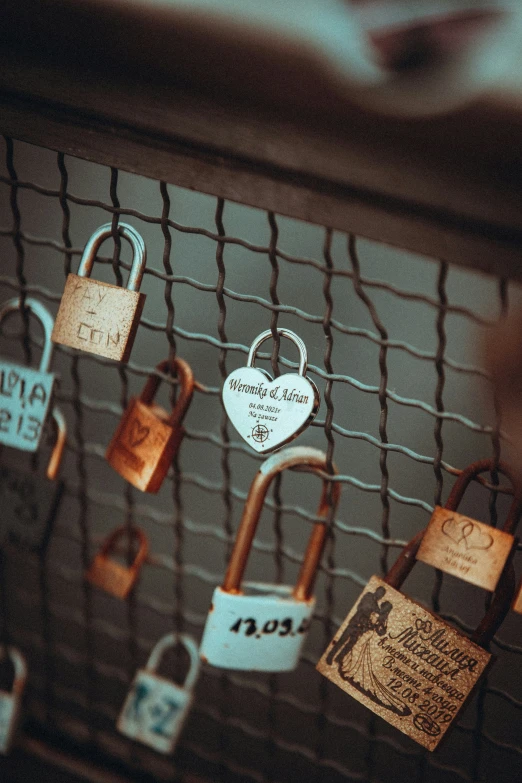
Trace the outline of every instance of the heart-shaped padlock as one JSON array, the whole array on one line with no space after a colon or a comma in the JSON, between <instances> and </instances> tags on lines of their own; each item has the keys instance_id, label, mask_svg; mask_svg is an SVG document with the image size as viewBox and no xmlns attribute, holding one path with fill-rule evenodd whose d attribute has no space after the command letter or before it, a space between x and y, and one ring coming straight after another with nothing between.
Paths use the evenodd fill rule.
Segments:
<instances>
[{"instance_id":1,"label":"heart-shaped padlock","mask_svg":"<svg viewBox=\"0 0 522 783\"><path fill-rule=\"evenodd\" d=\"M273 336L272 329L261 333L251 345L246 366L233 371L226 379L222 394L225 409L233 425L238 432L255 451L262 453L268 453L277 449L290 442L306 428L314 419L319 408L320 398L316 385L305 375L307 367L307 352L303 341L293 332L285 328L278 328L276 333L290 339L298 348L300 355L298 374L289 372L273 380L267 371L253 367L257 352L262 343Z\"/></svg>"}]
</instances>

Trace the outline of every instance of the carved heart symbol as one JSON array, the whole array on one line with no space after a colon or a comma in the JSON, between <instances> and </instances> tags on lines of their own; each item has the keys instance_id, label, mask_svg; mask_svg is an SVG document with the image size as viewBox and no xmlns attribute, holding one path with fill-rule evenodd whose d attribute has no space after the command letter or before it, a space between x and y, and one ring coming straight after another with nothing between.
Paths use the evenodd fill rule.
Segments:
<instances>
[{"instance_id":1,"label":"carved heart symbol","mask_svg":"<svg viewBox=\"0 0 522 783\"><path fill-rule=\"evenodd\" d=\"M478 525L474 523L473 529L466 539L466 546L468 550L488 550L493 544L494 539L489 533L482 531Z\"/></svg>"},{"instance_id":2,"label":"carved heart symbol","mask_svg":"<svg viewBox=\"0 0 522 783\"><path fill-rule=\"evenodd\" d=\"M458 545L462 542L467 550L477 549L480 550L487 550L493 545L493 537L488 533L481 531L479 525L465 517L458 519L449 516L442 525L442 532Z\"/></svg>"},{"instance_id":3,"label":"carved heart symbol","mask_svg":"<svg viewBox=\"0 0 522 783\"><path fill-rule=\"evenodd\" d=\"M307 427L315 417L319 406L319 395L315 384L304 376L292 373L285 374L274 380L263 370L251 367L244 367L236 370L227 377L222 394L225 409L233 425L239 433L254 450L261 453L268 453L289 442Z\"/></svg>"},{"instance_id":4,"label":"carved heart symbol","mask_svg":"<svg viewBox=\"0 0 522 783\"><path fill-rule=\"evenodd\" d=\"M134 419L130 427L129 432L128 438L131 448L134 448L140 445L145 441L148 436L150 432L150 428L144 425L142 425L138 419Z\"/></svg>"}]
</instances>

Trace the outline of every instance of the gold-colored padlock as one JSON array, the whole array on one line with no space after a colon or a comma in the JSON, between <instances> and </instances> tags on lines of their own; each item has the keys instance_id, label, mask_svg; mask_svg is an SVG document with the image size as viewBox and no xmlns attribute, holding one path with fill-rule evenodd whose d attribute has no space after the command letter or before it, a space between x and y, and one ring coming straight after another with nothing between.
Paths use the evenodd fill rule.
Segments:
<instances>
[{"instance_id":1,"label":"gold-colored padlock","mask_svg":"<svg viewBox=\"0 0 522 783\"><path fill-rule=\"evenodd\" d=\"M54 342L119 361L128 361L146 298L139 290L146 264L146 250L142 237L132 226L120 222L117 233L131 244L133 251L133 263L126 288L90 279L95 258L100 246L104 240L113 236L111 223L99 227L90 238L84 249L77 274L69 273L52 334Z\"/></svg>"},{"instance_id":2,"label":"gold-colored padlock","mask_svg":"<svg viewBox=\"0 0 522 783\"><path fill-rule=\"evenodd\" d=\"M503 571L489 608L471 639L417 602L400 593L400 588L416 562L416 555L425 531L421 531L406 546L385 578L372 577L317 665L318 671L376 714L430 751L435 750L458 715L480 679L494 659L486 648L509 610L514 591L514 570L510 563Z\"/></svg>"},{"instance_id":3,"label":"gold-colored padlock","mask_svg":"<svg viewBox=\"0 0 522 783\"><path fill-rule=\"evenodd\" d=\"M175 358L161 362L156 369L165 375L168 371L176 373L180 384L180 392L177 402L170 414L160 406L154 403L154 398L161 379L157 374L149 376L140 396L131 399L123 415L106 452L106 459L120 475L140 490L153 493L158 491L165 477L185 433L182 423L191 401L194 387L194 379L192 369L183 359Z\"/></svg>"},{"instance_id":4,"label":"gold-colored padlock","mask_svg":"<svg viewBox=\"0 0 522 783\"><path fill-rule=\"evenodd\" d=\"M436 506L424 536L417 555L417 559L487 590L493 591L508 560L512 554L517 541L514 535L522 510L522 486L507 464L500 462L496 465L492 458L471 463L457 479L444 507ZM456 512L470 481L483 472L493 471L495 468L508 477L514 488L514 497L502 530L497 529Z\"/></svg>"},{"instance_id":5,"label":"gold-colored padlock","mask_svg":"<svg viewBox=\"0 0 522 783\"><path fill-rule=\"evenodd\" d=\"M90 583L120 599L125 599L133 588L138 578L142 566L148 554L148 540L144 532L137 527L133 527L129 533L138 541L138 550L132 564L127 567L116 562L109 557L110 553L115 549L118 540L129 532L127 527L121 526L115 530L105 539L100 550L96 555L85 575L85 577Z\"/></svg>"}]
</instances>

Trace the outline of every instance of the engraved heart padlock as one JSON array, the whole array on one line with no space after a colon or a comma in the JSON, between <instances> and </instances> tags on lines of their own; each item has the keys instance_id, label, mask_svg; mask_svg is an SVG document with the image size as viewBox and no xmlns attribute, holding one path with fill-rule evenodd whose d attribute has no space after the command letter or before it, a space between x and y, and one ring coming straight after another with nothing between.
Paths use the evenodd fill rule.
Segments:
<instances>
[{"instance_id":1,"label":"engraved heart padlock","mask_svg":"<svg viewBox=\"0 0 522 783\"><path fill-rule=\"evenodd\" d=\"M44 334L43 348L39 370L0 359L0 443L25 451L35 451L39 448L41 437L52 399L55 376L50 371L53 347L51 337L54 321L47 309L37 300L27 296L24 301L24 307L40 321ZM0 312L0 323L10 314L21 311L21 298L13 298L2 305Z\"/></svg>"},{"instance_id":2,"label":"engraved heart padlock","mask_svg":"<svg viewBox=\"0 0 522 783\"><path fill-rule=\"evenodd\" d=\"M326 518L330 509L328 489L331 485L331 504L335 510L340 492L340 484L323 480L322 494L317 515L325 520L314 525L295 586L242 581L249 553L268 489L275 476L289 468L303 466L326 471L328 462L325 454L317 449L297 446L283 450L267 459L260 467L250 489L223 584L215 589L205 626L200 651L202 659L215 666L231 669L281 672L293 670L297 666L301 650L312 618L315 602L312 591L327 532Z\"/></svg>"},{"instance_id":3,"label":"engraved heart padlock","mask_svg":"<svg viewBox=\"0 0 522 783\"><path fill-rule=\"evenodd\" d=\"M307 364L307 353L305 344L295 333L285 328L278 328L276 333L291 340L298 347L300 356L298 374L286 373L273 380L267 371L253 367L257 352L262 343L274 336L271 329L260 334L251 345L246 366L235 370L226 378L222 393L223 403L228 416L238 432L255 451L262 453L269 453L281 447L295 438L313 421L318 411L320 402L318 390L314 382L306 376Z\"/></svg>"},{"instance_id":4,"label":"engraved heart padlock","mask_svg":"<svg viewBox=\"0 0 522 783\"><path fill-rule=\"evenodd\" d=\"M105 540L86 572L85 577L90 583L116 597L122 599L126 598L138 580L141 568L148 555L148 540L145 534L140 528L121 526L113 531ZM131 535L139 546L131 566L124 566L109 557L116 548L118 541L126 535Z\"/></svg>"},{"instance_id":5,"label":"engraved heart padlock","mask_svg":"<svg viewBox=\"0 0 522 783\"><path fill-rule=\"evenodd\" d=\"M417 559L473 584L491 591L495 589L503 569L512 554L517 541L514 535L522 510L522 488L511 468L503 462L496 463L490 458L470 464L458 477L444 507L436 506L417 554ZM514 488L514 497L502 530L493 527L458 513L457 509L471 480L481 473L496 469L509 478Z\"/></svg>"},{"instance_id":6,"label":"engraved heart padlock","mask_svg":"<svg viewBox=\"0 0 522 783\"><path fill-rule=\"evenodd\" d=\"M118 234L130 243L133 251L133 262L126 288L96 280L90 278L97 252L103 241L112 236L111 223L99 227L91 236L84 249L77 274L70 273L67 278L52 336L54 342L119 361L128 362L146 298L139 290L146 264L146 249L141 235L129 224L119 223Z\"/></svg>"},{"instance_id":7,"label":"engraved heart padlock","mask_svg":"<svg viewBox=\"0 0 522 783\"><path fill-rule=\"evenodd\" d=\"M118 731L130 738L141 742L161 753L168 754L173 752L184 723L188 716L193 699L193 692L199 672L200 664L199 651L196 643L189 635L170 633L159 640L153 649L145 668L137 671L133 683L122 708L117 724ZM179 643L184 646L189 656L189 667L183 686L157 674L157 669L164 652Z\"/></svg>"},{"instance_id":8,"label":"engraved heart padlock","mask_svg":"<svg viewBox=\"0 0 522 783\"><path fill-rule=\"evenodd\" d=\"M0 645L0 657L8 655L14 666L14 677L11 691L0 690L0 753L6 754L10 751L16 730L20 720L23 693L27 679L27 665L24 657L18 649L10 645Z\"/></svg>"},{"instance_id":9,"label":"engraved heart padlock","mask_svg":"<svg viewBox=\"0 0 522 783\"><path fill-rule=\"evenodd\" d=\"M317 665L318 671L373 712L430 751L435 750L461 711L478 682L495 658L486 649L507 613L514 593L514 570L510 563L503 571L489 608L471 639L417 602L405 596L399 589L417 561L416 555L424 534L424 529L408 543L385 578L372 577L338 631Z\"/></svg>"},{"instance_id":10,"label":"engraved heart padlock","mask_svg":"<svg viewBox=\"0 0 522 783\"><path fill-rule=\"evenodd\" d=\"M106 452L106 459L120 475L140 490L153 493L159 490L168 470L184 436L183 421L193 396L194 382L192 369L181 357L161 362L156 368L159 373L165 374L170 371L177 374L180 386L180 392L176 403L170 414L153 401L161 379L158 374L150 375L139 397L132 398L123 415Z\"/></svg>"},{"instance_id":11,"label":"engraved heart padlock","mask_svg":"<svg viewBox=\"0 0 522 783\"><path fill-rule=\"evenodd\" d=\"M0 502L2 509L1 528L5 538L17 545L31 550L42 551L48 542L53 519L56 517L64 486L63 482L57 479L66 443L66 422L60 411L55 406L52 416L55 427L54 444L47 466L45 477L33 472L22 471L9 464L0 466Z\"/></svg>"}]
</instances>

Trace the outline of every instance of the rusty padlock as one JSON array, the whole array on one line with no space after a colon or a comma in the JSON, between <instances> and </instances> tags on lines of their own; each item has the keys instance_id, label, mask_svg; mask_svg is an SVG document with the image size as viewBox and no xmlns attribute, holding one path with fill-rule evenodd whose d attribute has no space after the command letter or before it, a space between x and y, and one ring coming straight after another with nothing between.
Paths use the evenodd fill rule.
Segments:
<instances>
[{"instance_id":1,"label":"rusty padlock","mask_svg":"<svg viewBox=\"0 0 522 783\"><path fill-rule=\"evenodd\" d=\"M250 489L223 584L215 589L205 627L200 650L201 658L214 666L240 670L275 671L289 671L295 669L312 618L315 601L312 591L326 536L327 527L324 521L314 525L295 586L248 582L242 581L248 557L267 491L276 475L290 467L305 466L327 471L327 457L322 451L307 447L292 447L274 454L261 465ZM317 516L325 518L329 512L328 497L328 482L325 478ZM333 482L331 492L334 509L337 505L341 485Z\"/></svg>"},{"instance_id":2,"label":"rusty padlock","mask_svg":"<svg viewBox=\"0 0 522 783\"><path fill-rule=\"evenodd\" d=\"M133 263L126 288L98 281L90 278L96 254L103 241L112 236L112 227L110 223L99 227L90 238L84 249L77 274L69 273L51 337L54 342L119 361L128 361L139 324L146 297L139 291L146 263L146 250L142 237L132 226L120 222L117 233L131 244L133 251Z\"/></svg>"},{"instance_id":3,"label":"rusty padlock","mask_svg":"<svg viewBox=\"0 0 522 783\"><path fill-rule=\"evenodd\" d=\"M424 534L423 529L410 541L384 579L373 575L317 665L318 671L376 714L430 751L435 750L458 715L488 666L495 660L486 648L507 614L514 592L514 571L511 563L503 571L489 608L471 639L417 602L405 596L399 589L417 561L416 555Z\"/></svg>"},{"instance_id":4,"label":"rusty padlock","mask_svg":"<svg viewBox=\"0 0 522 783\"><path fill-rule=\"evenodd\" d=\"M153 402L161 378L156 374L149 376L140 396L131 399L120 421L106 452L106 459L121 476L140 490L152 493L158 492L185 433L182 423L191 401L194 387L194 380L191 367L181 357L163 361L156 367L157 371L165 374L170 371L176 373L180 384L180 393L175 406L170 414L160 406Z\"/></svg>"},{"instance_id":5,"label":"rusty padlock","mask_svg":"<svg viewBox=\"0 0 522 783\"><path fill-rule=\"evenodd\" d=\"M11 691L0 690L0 753L5 754L9 753L21 714L22 698L27 678L27 665L24 657L18 649L9 645L1 645L0 650L0 658L7 654L10 658L14 667L14 678Z\"/></svg>"},{"instance_id":6,"label":"rusty padlock","mask_svg":"<svg viewBox=\"0 0 522 783\"><path fill-rule=\"evenodd\" d=\"M436 506L427 528L417 555L417 559L489 591L494 591L506 562L510 557L517 542L514 535L522 510L522 486L507 464L499 461L497 469L509 478L514 488L514 497L502 531L458 513L457 509L471 480L481 473L494 470L495 464L491 458L471 463L458 477L444 507Z\"/></svg>"},{"instance_id":7,"label":"rusty padlock","mask_svg":"<svg viewBox=\"0 0 522 783\"><path fill-rule=\"evenodd\" d=\"M52 414L56 431L54 445L47 466L45 477L17 469L10 465L0 466L0 503L2 507L2 528L9 540L17 545L36 551L43 551L48 541L52 522L57 513L64 486L62 481L57 480L66 442L66 424L62 413L55 407Z\"/></svg>"},{"instance_id":8,"label":"rusty padlock","mask_svg":"<svg viewBox=\"0 0 522 783\"><path fill-rule=\"evenodd\" d=\"M39 370L5 361L0 359L0 443L25 451L36 451L39 447L44 425L48 414L53 392L55 377L50 371L53 347L51 337L54 321L47 309L37 300L31 297L26 297L24 305L40 322L44 333L43 348ZM0 312L0 323L10 314L21 311L21 298L13 298L2 305Z\"/></svg>"},{"instance_id":9,"label":"rusty padlock","mask_svg":"<svg viewBox=\"0 0 522 783\"><path fill-rule=\"evenodd\" d=\"M125 599L133 588L138 579L141 568L148 555L148 540L144 532L136 527L131 528L131 534L138 543L138 549L133 562L130 566L123 566L109 557L110 553L116 548L117 541L128 533L128 527L122 526L112 532L105 540L85 574L85 578L93 585L120 599Z\"/></svg>"}]
</instances>

